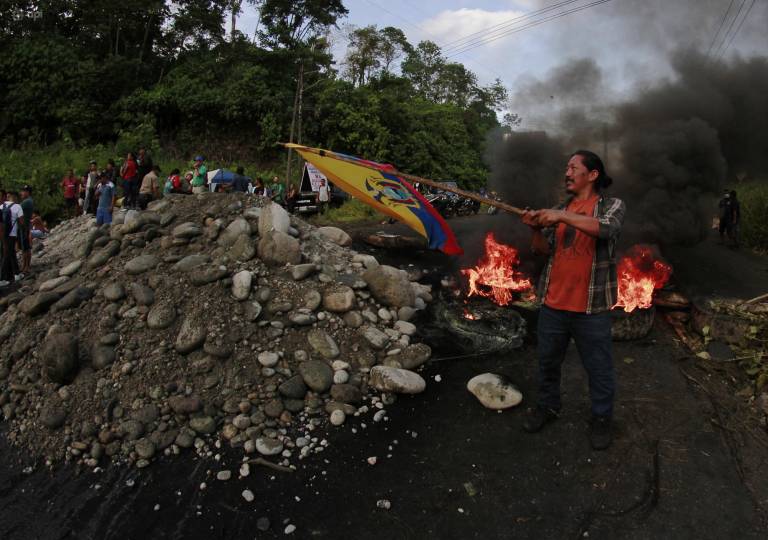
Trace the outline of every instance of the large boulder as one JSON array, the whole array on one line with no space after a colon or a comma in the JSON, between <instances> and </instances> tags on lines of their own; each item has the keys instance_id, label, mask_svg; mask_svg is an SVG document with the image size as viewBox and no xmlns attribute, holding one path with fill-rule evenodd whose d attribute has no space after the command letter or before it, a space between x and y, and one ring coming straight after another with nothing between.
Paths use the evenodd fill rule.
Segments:
<instances>
[{"instance_id":1,"label":"large boulder","mask_svg":"<svg viewBox=\"0 0 768 540\"><path fill-rule=\"evenodd\" d=\"M147 326L154 330L159 330L171 326L176 319L176 309L170 302L163 302L154 305L147 315Z\"/></svg>"},{"instance_id":2,"label":"large boulder","mask_svg":"<svg viewBox=\"0 0 768 540\"><path fill-rule=\"evenodd\" d=\"M226 267L211 264L204 267L199 267L189 272L191 283L196 286L200 286L217 281L229 275L229 273Z\"/></svg>"},{"instance_id":3,"label":"large boulder","mask_svg":"<svg viewBox=\"0 0 768 540\"><path fill-rule=\"evenodd\" d=\"M295 375L288 379L277 388L280 394L288 398L295 399L304 399L307 389L302 376L300 375Z\"/></svg>"},{"instance_id":4,"label":"large boulder","mask_svg":"<svg viewBox=\"0 0 768 540\"><path fill-rule=\"evenodd\" d=\"M39 351L46 374L53 381L62 384L67 384L73 381L80 368L79 355L78 337L70 333L55 333L45 338L41 346Z\"/></svg>"},{"instance_id":5,"label":"large boulder","mask_svg":"<svg viewBox=\"0 0 768 540\"><path fill-rule=\"evenodd\" d=\"M325 226L317 229L316 232L321 238L341 246L348 246L352 244L352 238L343 230L337 227Z\"/></svg>"},{"instance_id":6,"label":"large boulder","mask_svg":"<svg viewBox=\"0 0 768 540\"><path fill-rule=\"evenodd\" d=\"M413 306L415 301L415 295L405 272L391 266L385 265L381 265L377 267L369 269L361 275L368 286L375 299L382 304L393 307Z\"/></svg>"},{"instance_id":7,"label":"large boulder","mask_svg":"<svg viewBox=\"0 0 768 540\"><path fill-rule=\"evenodd\" d=\"M73 308L78 306L83 302L88 300L94 295L94 290L89 287L77 287L67 293L50 308L52 312L57 312Z\"/></svg>"},{"instance_id":8,"label":"large boulder","mask_svg":"<svg viewBox=\"0 0 768 540\"><path fill-rule=\"evenodd\" d=\"M183 272L187 272L191 270L207 263L211 260L209 255L196 253L186 256L174 264L172 268L173 273Z\"/></svg>"},{"instance_id":9,"label":"large boulder","mask_svg":"<svg viewBox=\"0 0 768 540\"><path fill-rule=\"evenodd\" d=\"M60 294L52 291L47 292L42 292L30 295L23 299L19 304L19 310L27 315L32 316L39 315L46 312L61 296Z\"/></svg>"},{"instance_id":10,"label":"large boulder","mask_svg":"<svg viewBox=\"0 0 768 540\"><path fill-rule=\"evenodd\" d=\"M428 344L421 343L407 345L400 353L387 357L399 362L403 368L411 370L416 369L428 361L431 357L432 351Z\"/></svg>"},{"instance_id":11,"label":"large boulder","mask_svg":"<svg viewBox=\"0 0 768 540\"><path fill-rule=\"evenodd\" d=\"M197 320L191 316L187 316L182 323L175 343L176 350L181 354L187 354L201 347L205 342L207 335L207 331L203 321Z\"/></svg>"},{"instance_id":12,"label":"large boulder","mask_svg":"<svg viewBox=\"0 0 768 540\"><path fill-rule=\"evenodd\" d=\"M248 270L243 270L234 275L232 286L232 294L235 299L239 301L246 300L250 294L252 283L252 273Z\"/></svg>"},{"instance_id":13,"label":"large boulder","mask_svg":"<svg viewBox=\"0 0 768 540\"><path fill-rule=\"evenodd\" d=\"M306 386L312 390L319 393L327 392L333 383L333 370L329 365L322 361L318 360L310 360L303 363L299 366L299 371Z\"/></svg>"},{"instance_id":14,"label":"large boulder","mask_svg":"<svg viewBox=\"0 0 768 540\"><path fill-rule=\"evenodd\" d=\"M301 254L299 241L286 233L274 230L263 235L258 244L258 253L260 258L267 264L281 266L287 264L297 264L301 262Z\"/></svg>"},{"instance_id":15,"label":"large boulder","mask_svg":"<svg viewBox=\"0 0 768 540\"><path fill-rule=\"evenodd\" d=\"M369 386L375 388L380 391L385 392L408 394L415 394L424 391L426 384L425 380L418 374L408 370L392 367L379 365L372 368L369 377Z\"/></svg>"},{"instance_id":16,"label":"large boulder","mask_svg":"<svg viewBox=\"0 0 768 540\"><path fill-rule=\"evenodd\" d=\"M98 251L92 254L88 259L86 263L86 267L89 271L100 267L106 263L109 259L120 252L121 246L120 242L116 240L112 240L108 244Z\"/></svg>"},{"instance_id":17,"label":"large boulder","mask_svg":"<svg viewBox=\"0 0 768 540\"><path fill-rule=\"evenodd\" d=\"M390 337L385 333L374 326L367 326L360 330L360 333L365 340L375 349L380 350L384 348L390 341Z\"/></svg>"},{"instance_id":18,"label":"large boulder","mask_svg":"<svg viewBox=\"0 0 768 540\"><path fill-rule=\"evenodd\" d=\"M522 401L523 397L521 392L501 375L490 373L484 373L471 378L466 387L480 402L484 406L490 409L499 410L516 406Z\"/></svg>"},{"instance_id":19,"label":"large boulder","mask_svg":"<svg viewBox=\"0 0 768 540\"><path fill-rule=\"evenodd\" d=\"M247 220L241 217L238 217L232 221L222 233L218 236L217 243L224 248L232 246L240 236L244 235L249 237L251 233L251 227Z\"/></svg>"},{"instance_id":20,"label":"large boulder","mask_svg":"<svg viewBox=\"0 0 768 540\"><path fill-rule=\"evenodd\" d=\"M178 225L173 228L172 233L173 238L185 239L189 239L193 238L202 234L202 229L200 225L196 223L190 222L186 222Z\"/></svg>"},{"instance_id":21,"label":"large boulder","mask_svg":"<svg viewBox=\"0 0 768 540\"><path fill-rule=\"evenodd\" d=\"M141 255L132 259L125 264L125 270L128 274L137 275L153 269L158 265L160 261L156 256L149 254L145 255Z\"/></svg>"},{"instance_id":22,"label":"large boulder","mask_svg":"<svg viewBox=\"0 0 768 540\"><path fill-rule=\"evenodd\" d=\"M78 272L84 263L81 259L77 259L66 265L59 270L59 276L66 276L70 277Z\"/></svg>"},{"instance_id":23,"label":"large boulder","mask_svg":"<svg viewBox=\"0 0 768 540\"><path fill-rule=\"evenodd\" d=\"M261 237L272 231L278 231L283 233L287 233L290 227L290 215L282 206L272 202L260 210L258 226L258 232Z\"/></svg>"},{"instance_id":24,"label":"large boulder","mask_svg":"<svg viewBox=\"0 0 768 540\"><path fill-rule=\"evenodd\" d=\"M229 253L232 258L237 261L247 261L252 259L256 254L256 249L249 235L245 234L241 234L235 241L229 250Z\"/></svg>"},{"instance_id":25,"label":"large boulder","mask_svg":"<svg viewBox=\"0 0 768 540\"><path fill-rule=\"evenodd\" d=\"M141 283L133 283L131 286L131 294L138 305L149 306L153 304L155 300L155 294L153 289Z\"/></svg>"},{"instance_id":26,"label":"large boulder","mask_svg":"<svg viewBox=\"0 0 768 540\"><path fill-rule=\"evenodd\" d=\"M116 353L113 347L96 344L91 348L91 364L96 369L102 369L114 363L116 359Z\"/></svg>"},{"instance_id":27,"label":"large boulder","mask_svg":"<svg viewBox=\"0 0 768 540\"><path fill-rule=\"evenodd\" d=\"M307 334L307 339L312 349L326 359L333 359L339 356L340 351L335 341L328 333L321 329L312 329Z\"/></svg>"},{"instance_id":28,"label":"large boulder","mask_svg":"<svg viewBox=\"0 0 768 540\"><path fill-rule=\"evenodd\" d=\"M344 313L352 309L356 303L356 298L353 289L347 286L339 286L325 291L323 298L323 307L329 311L339 313Z\"/></svg>"},{"instance_id":29,"label":"large boulder","mask_svg":"<svg viewBox=\"0 0 768 540\"><path fill-rule=\"evenodd\" d=\"M116 302L121 300L126 297L126 292L124 286L120 283L115 282L111 282L104 286L102 290L102 294L107 301L112 302Z\"/></svg>"},{"instance_id":30,"label":"large boulder","mask_svg":"<svg viewBox=\"0 0 768 540\"><path fill-rule=\"evenodd\" d=\"M69 280L69 276L60 276L55 278L44 281L39 287L38 290L40 292L50 291L55 289Z\"/></svg>"}]
</instances>

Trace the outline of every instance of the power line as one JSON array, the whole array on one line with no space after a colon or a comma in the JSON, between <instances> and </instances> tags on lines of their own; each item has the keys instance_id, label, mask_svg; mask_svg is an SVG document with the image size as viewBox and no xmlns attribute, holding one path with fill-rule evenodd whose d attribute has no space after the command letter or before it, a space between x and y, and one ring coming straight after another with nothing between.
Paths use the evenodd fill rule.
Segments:
<instances>
[{"instance_id":1,"label":"power line","mask_svg":"<svg viewBox=\"0 0 768 540\"><path fill-rule=\"evenodd\" d=\"M750 12L756 1L757 0L752 0L752 2L749 6L739 24L734 32L731 36L730 40L720 54L721 57L724 57L728 49L735 38L738 34L744 22L748 17Z\"/></svg>"},{"instance_id":2,"label":"power line","mask_svg":"<svg viewBox=\"0 0 768 540\"><path fill-rule=\"evenodd\" d=\"M471 45L447 55L446 58L450 58L487 44L497 40L533 27L562 17L574 13L602 4L608 3L613 0L598 0L593 2L552 15L539 20L534 21L519 27L514 28L502 34Z\"/></svg>"},{"instance_id":3,"label":"power line","mask_svg":"<svg viewBox=\"0 0 768 540\"><path fill-rule=\"evenodd\" d=\"M587 4L557 13L538 20L532 21L505 31L498 35L491 35L479 40L467 44L458 50L454 50L446 57L449 58L461 54L510 35L530 28L562 17L574 13L593 7L597 5L606 3L612 0L599 0Z\"/></svg>"},{"instance_id":4,"label":"power line","mask_svg":"<svg viewBox=\"0 0 768 540\"><path fill-rule=\"evenodd\" d=\"M741 0L738 11L737 11L735 16L731 20L725 33L723 36L722 40L713 53L716 58L719 54L725 42L729 37L735 23L741 14L742 11L748 0Z\"/></svg>"},{"instance_id":5,"label":"power line","mask_svg":"<svg viewBox=\"0 0 768 540\"><path fill-rule=\"evenodd\" d=\"M725 22L727 19L735 0L731 0L725 13L721 20L717 30L714 35L707 52L707 56L710 56L710 52L711 53L718 36L723 27Z\"/></svg>"},{"instance_id":6,"label":"power line","mask_svg":"<svg viewBox=\"0 0 768 540\"><path fill-rule=\"evenodd\" d=\"M507 27L526 20L527 19L533 19L539 15L582 0L566 0L553 5L528 13L518 16L512 18L497 24L472 33L455 40L446 43L446 50L451 49L458 49L464 47L467 43L459 44L462 42L468 42L476 40L473 36L477 36L483 34L494 33L503 29L503 27Z\"/></svg>"}]
</instances>

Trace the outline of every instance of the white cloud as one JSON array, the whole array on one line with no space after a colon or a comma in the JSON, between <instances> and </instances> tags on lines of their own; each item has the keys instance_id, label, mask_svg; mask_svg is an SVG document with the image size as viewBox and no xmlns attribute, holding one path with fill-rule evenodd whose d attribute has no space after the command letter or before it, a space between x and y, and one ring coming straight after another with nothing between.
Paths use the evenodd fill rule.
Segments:
<instances>
[{"instance_id":1,"label":"white cloud","mask_svg":"<svg viewBox=\"0 0 768 540\"><path fill-rule=\"evenodd\" d=\"M474 43L478 40L487 38L498 34L489 34L489 28L491 33L494 26L504 23L525 14L524 12L515 10L489 11L481 9L463 9L444 11L422 23L422 27L440 43L446 45L446 49L450 48L452 44L459 45L458 40L463 40L459 43ZM486 46L493 47L504 40L497 40Z\"/></svg>"}]
</instances>

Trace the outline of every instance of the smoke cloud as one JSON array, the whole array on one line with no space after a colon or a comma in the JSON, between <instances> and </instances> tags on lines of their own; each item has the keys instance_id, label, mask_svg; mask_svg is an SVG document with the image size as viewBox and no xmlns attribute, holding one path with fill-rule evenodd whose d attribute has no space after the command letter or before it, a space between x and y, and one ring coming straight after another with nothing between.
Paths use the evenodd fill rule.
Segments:
<instances>
[{"instance_id":1,"label":"smoke cloud","mask_svg":"<svg viewBox=\"0 0 768 540\"><path fill-rule=\"evenodd\" d=\"M634 240L664 244L691 244L703 239L716 212L716 201L724 187L737 188L739 180L768 178L768 62L765 56L716 62L697 52L679 49L670 58L673 76L646 86L629 98L617 99L606 92L603 72L593 60L570 60L542 80L530 80L520 85L512 100L513 112L533 119L534 130L495 134L488 145L487 160L491 167L490 186L510 202L522 206L540 207L553 205L563 193L562 182L567 155L579 148L588 148L602 156L615 183L608 193L625 199L628 209L624 236Z\"/></svg>"}]
</instances>

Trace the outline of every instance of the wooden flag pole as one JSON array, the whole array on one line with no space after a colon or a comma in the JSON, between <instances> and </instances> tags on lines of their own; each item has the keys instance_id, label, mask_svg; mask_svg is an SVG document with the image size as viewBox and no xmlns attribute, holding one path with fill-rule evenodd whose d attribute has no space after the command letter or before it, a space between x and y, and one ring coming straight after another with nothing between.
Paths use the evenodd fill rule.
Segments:
<instances>
[{"instance_id":1,"label":"wooden flag pole","mask_svg":"<svg viewBox=\"0 0 768 540\"><path fill-rule=\"evenodd\" d=\"M433 187L445 191L453 193L472 200L498 208L512 214L521 215L525 212L525 210L506 203L457 188L450 187L438 182L417 176L401 172L395 169L388 171L413 183L419 183ZM307 152L322 156L326 156L362 166L357 161L329 151L328 153L322 150L296 145L288 146L288 143L277 143L289 148L300 149Z\"/></svg>"}]
</instances>

